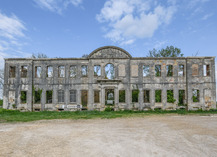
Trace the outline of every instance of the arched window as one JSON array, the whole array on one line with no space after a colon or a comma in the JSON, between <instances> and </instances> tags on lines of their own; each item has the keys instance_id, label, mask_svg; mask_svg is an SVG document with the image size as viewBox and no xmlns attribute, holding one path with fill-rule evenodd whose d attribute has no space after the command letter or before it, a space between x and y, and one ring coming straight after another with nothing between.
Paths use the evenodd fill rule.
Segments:
<instances>
[{"instance_id":1,"label":"arched window","mask_svg":"<svg viewBox=\"0 0 217 157\"><path fill-rule=\"evenodd\" d=\"M115 75L115 71L114 66L113 64L107 64L105 67L105 78L108 79L114 79Z\"/></svg>"}]
</instances>

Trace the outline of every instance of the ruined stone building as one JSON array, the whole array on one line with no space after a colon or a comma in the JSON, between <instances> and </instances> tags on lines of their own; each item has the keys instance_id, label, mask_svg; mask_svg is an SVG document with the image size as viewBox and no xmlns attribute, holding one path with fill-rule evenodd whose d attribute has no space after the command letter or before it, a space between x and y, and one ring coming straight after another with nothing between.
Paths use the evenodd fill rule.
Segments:
<instances>
[{"instance_id":1,"label":"ruined stone building","mask_svg":"<svg viewBox=\"0 0 217 157\"><path fill-rule=\"evenodd\" d=\"M3 96L4 102L4 108L13 108L23 110L35 111L44 110L81 110L85 109L92 110L104 110L107 106L111 106L116 110L130 109L135 110L142 110L159 108L164 109L174 109L187 107L188 110L203 109L207 109L216 108L216 93L215 70L215 57L187 57L165 58L132 57L128 52L118 47L108 46L96 49L85 58L47 58L43 59L21 58L11 58L5 59L5 67L4 90Z\"/></svg>"}]
</instances>

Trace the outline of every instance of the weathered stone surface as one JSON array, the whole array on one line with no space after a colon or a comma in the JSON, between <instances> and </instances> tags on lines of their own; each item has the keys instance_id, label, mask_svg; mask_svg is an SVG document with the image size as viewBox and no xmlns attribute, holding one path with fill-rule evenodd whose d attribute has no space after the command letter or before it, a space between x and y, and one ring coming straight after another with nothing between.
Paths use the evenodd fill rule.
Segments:
<instances>
[{"instance_id":1,"label":"weathered stone surface","mask_svg":"<svg viewBox=\"0 0 217 157\"><path fill-rule=\"evenodd\" d=\"M215 57L188 57L166 58L146 58L148 57L138 58L133 57L127 52L120 48L112 46L105 46L94 51L86 58L57 58L39 59L15 58L5 59L5 70L4 91L3 96L4 102L3 107L12 109L15 105L19 110L72 110L70 111L80 110L84 107L89 110L97 110L101 111L105 109L108 96L105 91L111 90L114 95L112 99L114 106L114 110L121 110L126 109L141 110L158 108L165 109L174 109L179 108L178 104L179 98L179 90L185 90L185 97L183 101L189 110L193 110L201 108L206 109L216 108L216 98L215 65ZM113 64L114 68L113 72L114 78L110 80L106 78L105 66L108 64ZM36 104L32 103L34 99L32 89L41 90L41 104ZM167 103L167 90L173 90L175 103ZM158 103L155 102L155 90L162 90L161 98L162 102ZM132 90L139 90L138 102L132 102ZM167 77L166 70L167 65L173 65L173 76ZM125 90L125 102L119 103L119 90ZM210 76L203 76L203 65L209 65L210 71ZM21 78L21 66L27 66L27 78ZM199 90L199 102L193 102L193 90ZM161 65L161 76L156 78L155 74L155 65ZM70 90L76 91L76 102L70 102ZM47 103L46 91L53 91L52 96L52 103ZM143 65L149 65L149 75L145 77L143 75ZM144 90L149 90L150 102L144 102ZM26 103L21 103L21 91L26 91L27 97ZM40 78L36 78L35 70L37 66L40 66L42 71ZM99 65L101 68L100 75L94 75L94 65ZM65 77L59 77L58 71L60 66L64 66ZM51 66L53 67L53 72L52 77L47 77L47 67ZM76 75L70 76L70 66L76 66ZM15 71L14 78L9 76L10 66L15 67ZM179 68L179 64L184 66L183 76L178 76ZM86 65L88 67L86 72L88 76L82 76L82 66ZM94 91L99 91L97 102L94 99ZM59 100L59 91L63 91L62 96L63 101Z\"/></svg>"}]
</instances>

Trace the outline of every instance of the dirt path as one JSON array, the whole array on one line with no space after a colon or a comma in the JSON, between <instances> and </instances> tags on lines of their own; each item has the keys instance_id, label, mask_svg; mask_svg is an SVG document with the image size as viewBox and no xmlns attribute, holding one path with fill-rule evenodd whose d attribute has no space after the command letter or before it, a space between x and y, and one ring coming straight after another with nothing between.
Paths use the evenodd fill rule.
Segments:
<instances>
[{"instance_id":1,"label":"dirt path","mask_svg":"<svg viewBox=\"0 0 217 157\"><path fill-rule=\"evenodd\" d=\"M22 157L27 156L70 156L68 157L81 156L95 157L98 156L103 157L112 156L116 157L121 156L125 157L132 156L173 156L189 156L206 157L217 156L217 115L211 116L179 116L163 115L161 116L149 116L142 118L99 119L87 120L59 120L39 121L26 123L0 124L0 156L18 156Z\"/></svg>"}]
</instances>

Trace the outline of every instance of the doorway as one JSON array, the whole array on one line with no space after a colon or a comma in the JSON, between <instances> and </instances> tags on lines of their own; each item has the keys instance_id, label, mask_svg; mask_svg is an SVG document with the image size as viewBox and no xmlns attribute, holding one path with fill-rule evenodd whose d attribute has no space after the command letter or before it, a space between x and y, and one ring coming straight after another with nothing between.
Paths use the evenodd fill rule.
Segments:
<instances>
[{"instance_id":1,"label":"doorway","mask_svg":"<svg viewBox=\"0 0 217 157\"><path fill-rule=\"evenodd\" d=\"M114 105L115 98L114 97L114 89L106 89L105 92L105 105Z\"/></svg>"}]
</instances>

